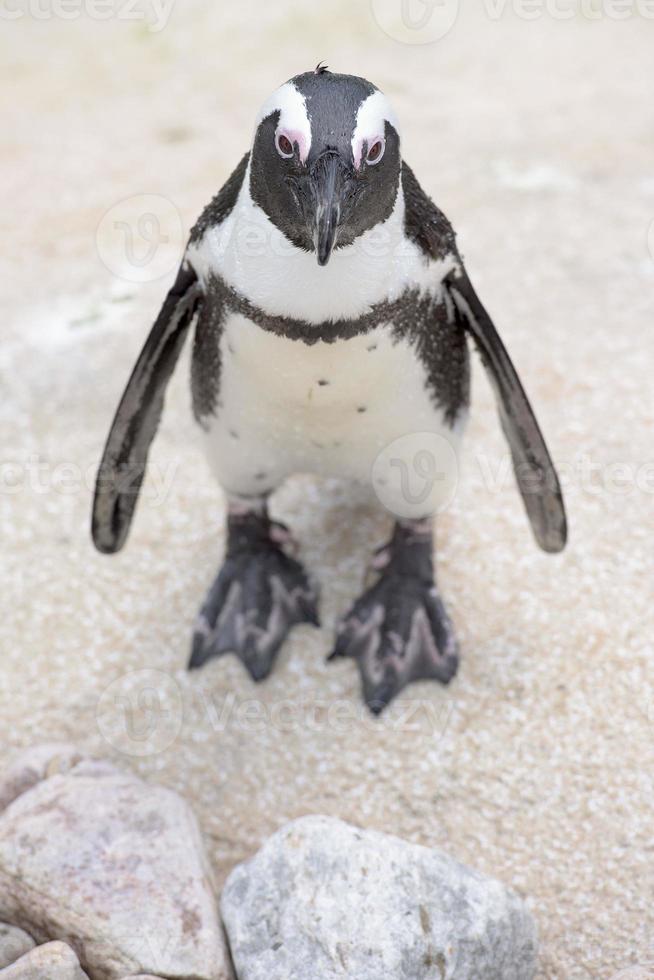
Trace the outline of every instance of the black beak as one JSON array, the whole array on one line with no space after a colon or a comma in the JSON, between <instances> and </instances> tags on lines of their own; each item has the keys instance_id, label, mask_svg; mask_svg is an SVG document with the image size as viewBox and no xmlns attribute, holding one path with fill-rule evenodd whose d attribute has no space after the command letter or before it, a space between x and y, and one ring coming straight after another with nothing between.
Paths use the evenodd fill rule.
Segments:
<instances>
[{"instance_id":1,"label":"black beak","mask_svg":"<svg viewBox=\"0 0 654 980\"><path fill-rule=\"evenodd\" d=\"M337 241L342 204L348 178L348 167L336 151L328 150L315 161L309 176L312 202L313 220L312 236L318 262L321 267L326 265Z\"/></svg>"}]
</instances>

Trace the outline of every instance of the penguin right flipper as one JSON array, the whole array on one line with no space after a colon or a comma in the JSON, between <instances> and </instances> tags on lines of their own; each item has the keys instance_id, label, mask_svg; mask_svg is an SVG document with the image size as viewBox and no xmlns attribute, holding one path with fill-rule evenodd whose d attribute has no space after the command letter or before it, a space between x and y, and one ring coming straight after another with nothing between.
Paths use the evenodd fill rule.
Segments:
<instances>
[{"instance_id":1,"label":"penguin right flipper","mask_svg":"<svg viewBox=\"0 0 654 980\"><path fill-rule=\"evenodd\" d=\"M186 257L152 328L131 375L114 418L107 440L96 480L92 517L92 538L98 550L105 553L113 553L121 549L127 537L145 470L150 446L158 428L163 408L165 392L195 313L202 306L203 294L197 275ZM245 176L250 153L244 156L219 192L204 210L191 231L189 246L201 240L207 229L220 225L233 209Z\"/></svg>"},{"instance_id":2,"label":"penguin right flipper","mask_svg":"<svg viewBox=\"0 0 654 980\"><path fill-rule=\"evenodd\" d=\"M187 263L183 263L135 365L113 420L97 475L92 516L92 538L98 550L107 554L120 550L126 540L143 478L150 446L158 428L163 408L165 392L195 313L201 302L202 292L195 272Z\"/></svg>"}]
</instances>

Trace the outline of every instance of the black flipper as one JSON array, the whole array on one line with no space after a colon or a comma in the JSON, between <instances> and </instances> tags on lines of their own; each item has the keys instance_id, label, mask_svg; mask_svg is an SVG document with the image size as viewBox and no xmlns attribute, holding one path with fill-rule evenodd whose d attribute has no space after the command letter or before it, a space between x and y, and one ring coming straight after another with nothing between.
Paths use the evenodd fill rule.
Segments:
<instances>
[{"instance_id":1,"label":"black flipper","mask_svg":"<svg viewBox=\"0 0 654 980\"><path fill-rule=\"evenodd\" d=\"M510 447L515 475L536 540L543 550L553 553L560 552L565 546L567 538L567 524L564 503L558 477L533 411L513 365L493 323L478 297L462 265L460 270L446 280L446 286L459 314L479 353L495 392L502 428Z\"/></svg>"},{"instance_id":2,"label":"black flipper","mask_svg":"<svg viewBox=\"0 0 654 980\"><path fill-rule=\"evenodd\" d=\"M361 677L364 701L374 714L378 714L407 684L422 679L433 679L447 685L458 669L458 647L453 628L435 584L433 567L431 523L427 522L398 522L390 542L377 552L374 565L381 573L377 582L360 597L339 624L335 648L330 658L351 657L356 660Z\"/></svg>"},{"instance_id":3,"label":"black flipper","mask_svg":"<svg viewBox=\"0 0 654 980\"><path fill-rule=\"evenodd\" d=\"M111 554L121 549L126 540L144 473L150 446L158 427L163 408L166 387L173 371L195 313L201 304L203 295L196 274L186 260L182 265L133 370L113 421L97 476L92 517L92 538L99 551ZM246 153L219 192L205 209L191 231L189 244L197 244L209 228L216 227L227 217L234 207L246 173L249 154Z\"/></svg>"},{"instance_id":4,"label":"black flipper","mask_svg":"<svg viewBox=\"0 0 654 980\"><path fill-rule=\"evenodd\" d=\"M285 526L271 520L265 512L250 511L231 515L228 519L228 545L225 560L196 620L189 669L201 668L209 659L231 652L237 655L255 681L264 679L271 671L277 654L293 625L308 623L318 626L317 593L301 564L284 551L283 545L291 539Z\"/></svg>"},{"instance_id":5,"label":"black flipper","mask_svg":"<svg viewBox=\"0 0 654 980\"><path fill-rule=\"evenodd\" d=\"M92 519L92 536L98 551L112 553L120 550L126 540L143 478L150 446L160 422L166 389L202 295L196 273L184 262L146 341L128 382L111 427L96 480Z\"/></svg>"},{"instance_id":6,"label":"black flipper","mask_svg":"<svg viewBox=\"0 0 654 980\"><path fill-rule=\"evenodd\" d=\"M451 258L455 270L444 280L459 322L475 344L496 393L501 423L511 451L515 473L536 540L546 552L559 552L564 548L567 537L567 525L564 505L558 477L532 409L510 358L488 314L474 291L456 248L455 235L447 219L422 189L410 168L403 162L402 180L405 203L405 233L430 259L443 261Z\"/></svg>"}]
</instances>

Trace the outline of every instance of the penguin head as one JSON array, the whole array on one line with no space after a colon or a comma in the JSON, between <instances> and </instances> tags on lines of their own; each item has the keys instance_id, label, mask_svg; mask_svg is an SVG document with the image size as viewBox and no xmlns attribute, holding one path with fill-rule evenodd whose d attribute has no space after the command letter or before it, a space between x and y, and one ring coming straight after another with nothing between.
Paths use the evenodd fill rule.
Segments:
<instances>
[{"instance_id":1,"label":"penguin head","mask_svg":"<svg viewBox=\"0 0 654 980\"><path fill-rule=\"evenodd\" d=\"M360 235L388 218L393 211L398 191L401 167L399 129L394 112L383 94L367 80L359 77L333 73L319 66L315 71L297 75L274 92L259 111L250 162L250 191L253 201L264 211L271 222L298 248L315 253L319 265L326 266L333 250L353 244Z\"/></svg>"}]
</instances>

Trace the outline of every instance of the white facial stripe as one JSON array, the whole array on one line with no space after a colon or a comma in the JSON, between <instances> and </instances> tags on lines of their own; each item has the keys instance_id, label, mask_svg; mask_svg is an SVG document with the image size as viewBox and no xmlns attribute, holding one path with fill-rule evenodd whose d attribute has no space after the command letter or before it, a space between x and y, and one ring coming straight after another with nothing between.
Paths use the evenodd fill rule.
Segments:
<instances>
[{"instance_id":1,"label":"white facial stripe","mask_svg":"<svg viewBox=\"0 0 654 980\"><path fill-rule=\"evenodd\" d=\"M306 106L306 99L291 82L287 82L275 91L262 106L257 117L256 126L258 127L262 121L275 111L281 112L276 134L282 133L287 136L292 143L297 142L299 148L301 161L305 162L309 153L311 142L311 128Z\"/></svg>"},{"instance_id":2,"label":"white facial stripe","mask_svg":"<svg viewBox=\"0 0 654 980\"><path fill-rule=\"evenodd\" d=\"M352 140L352 149L355 167L359 168L361 161L362 152L364 141L370 147L376 140L384 138L385 126L385 121L389 122L399 134L399 124L394 111L387 99L380 91L375 91L362 102L357 113L357 118Z\"/></svg>"}]
</instances>

